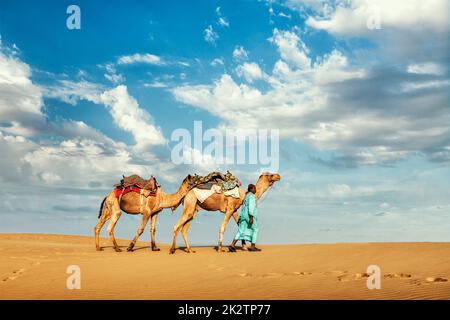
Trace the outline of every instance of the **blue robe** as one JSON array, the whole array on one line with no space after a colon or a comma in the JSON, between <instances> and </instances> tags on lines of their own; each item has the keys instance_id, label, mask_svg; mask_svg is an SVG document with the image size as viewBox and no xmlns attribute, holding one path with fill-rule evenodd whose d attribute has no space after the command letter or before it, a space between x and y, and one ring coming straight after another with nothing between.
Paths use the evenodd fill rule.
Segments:
<instances>
[{"instance_id":1,"label":"blue robe","mask_svg":"<svg viewBox=\"0 0 450 320\"><path fill-rule=\"evenodd\" d=\"M256 242L259 230L257 220L257 201L256 197L252 192L248 192L243 202L243 208L239 217L238 224L238 232L234 239L237 240L244 240L249 241L254 244ZM253 222L250 226L250 215L253 216Z\"/></svg>"}]
</instances>

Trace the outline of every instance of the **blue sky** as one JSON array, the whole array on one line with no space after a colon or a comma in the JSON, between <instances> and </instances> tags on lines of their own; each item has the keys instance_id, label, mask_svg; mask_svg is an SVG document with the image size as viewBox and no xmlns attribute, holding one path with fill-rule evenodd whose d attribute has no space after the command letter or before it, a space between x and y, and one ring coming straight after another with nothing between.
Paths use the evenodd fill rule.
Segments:
<instances>
[{"instance_id":1,"label":"blue sky","mask_svg":"<svg viewBox=\"0 0 450 320\"><path fill-rule=\"evenodd\" d=\"M95 224L99 203L123 174L155 174L166 191L173 192L186 174L231 169L246 184L257 180L260 165L174 165L169 154L175 143L169 139L176 128L193 129L194 121L202 121L204 128L259 128L280 130L280 172L282 180L260 205L263 243L374 241L450 241L450 190L449 21L447 0L397 2L383 0L317 1L304 0L262 1L136 1L131 4L124 1L39 1L1 1L0 6L0 181L5 185L1 194L0 232L40 232L90 234ZM190 238L197 244L215 243L222 214L201 212L192 225ZM158 241L168 241L180 211L174 214L164 211L158 221ZM117 228L118 236L131 238L139 224L139 217L122 216ZM81 30L69 30L66 26L67 6L77 4L81 11ZM225 238L230 239L237 227L231 222ZM379 28L368 28L368 22L379 22Z\"/></svg>"}]
</instances>

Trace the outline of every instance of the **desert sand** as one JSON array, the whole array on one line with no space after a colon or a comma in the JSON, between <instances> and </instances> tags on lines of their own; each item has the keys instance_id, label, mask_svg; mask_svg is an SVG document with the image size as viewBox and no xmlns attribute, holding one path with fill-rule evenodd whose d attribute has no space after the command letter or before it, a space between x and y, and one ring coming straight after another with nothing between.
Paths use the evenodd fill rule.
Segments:
<instances>
[{"instance_id":1,"label":"desert sand","mask_svg":"<svg viewBox=\"0 0 450 320\"><path fill-rule=\"evenodd\" d=\"M282 245L265 245L262 252L255 253L242 251L218 254L213 247L195 247L196 253L189 254L179 250L173 255L168 255L168 245L161 245L161 252L151 252L147 243L138 242L135 252L125 252L129 240L118 240L124 251L120 253L113 252L108 239L102 238L101 243L106 248L100 252L95 251L93 237L61 235L33 234L0 234L0 299L450 299L450 243L361 243ZM68 265L78 265L81 269L81 290L66 289L67 270ZM381 289L368 290L366 268L374 263L381 268Z\"/></svg>"}]
</instances>

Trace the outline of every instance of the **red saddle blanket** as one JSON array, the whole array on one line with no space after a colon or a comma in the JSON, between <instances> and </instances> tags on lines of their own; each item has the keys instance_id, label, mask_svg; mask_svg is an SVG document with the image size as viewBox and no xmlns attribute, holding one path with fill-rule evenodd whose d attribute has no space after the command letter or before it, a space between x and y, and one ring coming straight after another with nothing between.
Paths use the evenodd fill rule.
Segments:
<instances>
[{"instance_id":1,"label":"red saddle blanket","mask_svg":"<svg viewBox=\"0 0 450 320\"><path fill-rule=\"evenodd\" d=\"M130 192L135 192L139 194L140 194L142 189L137 187L138 186L129 186L124 188L119 186L114 189L114 191L116 198L118 198ZM151 196L156 196L156 191L152 192L149 192L147 195L144 191L143 195L146 197Z\"/></svg>"}]
</instances>

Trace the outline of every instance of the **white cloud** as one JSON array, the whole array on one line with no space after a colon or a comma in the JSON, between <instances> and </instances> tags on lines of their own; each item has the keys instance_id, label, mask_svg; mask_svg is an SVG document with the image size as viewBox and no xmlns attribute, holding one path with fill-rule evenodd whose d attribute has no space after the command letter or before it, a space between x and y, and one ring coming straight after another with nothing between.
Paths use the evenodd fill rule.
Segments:
<instances>
[{"instance_id":1,"label":"white cloud","mask_svg":"<svg viewBox=\"0 0 450 320\"><path fill-rule=\"evenodd\" d=\"M323 56L312 59L306 46L297 35L290 31L275 30L270 40L276 46L281 58L274 64L272 75L261 74L255 65L248 64L237 67L237 74L244 77L250 83L257 78L261 78L268 83L268 88L264 91L247 84L239 84L228 74L223 75L211 85L185 85L174 88L172 92L177 100L192 106L203 109L223 120L226 126L254 128L279 128L281 136L310 144L321 150L334 151L343 156L339 158L340 165L345 166L355 163L370 165L395 161L403 158L412 152L438 149L446 146L450 132L448 125L450 115L445 107L445 90L438 94L431 92L418 98L410 94L399 98L397 94L402 94L402 82L396 78L408 80L408 72L401 75L394 74L391 79L385 72L381 75L389 79L383 86L379 86L380 76L376 72L351 65L345 55L336 49ZM425 118L415 113L426 114L430 104L436 111ZM435 87L411 87L412 93L418 90L439 88ZM418 85L417 79L411 78L414 85ZM373 90L379 90L375 96L371 96ZM447 85L444 79L440 86Z\"/></svg>"},{"instance_id":2,"label":"white cloud","mask_svg":"<svg viewBox=\"0 0 450 320\"><path fill-rule=\"evenodd\" d=\"M36 144L22 136L20 136L5 134L0 130L0 150L2 151L2 155L0 158L0 181L4 182L11 181L24 181L30 173L30 169L28 166L24 166L22 162L22 156L35 147Z\"/></svg>"},{"instance_id":3,"label":"white cloud","mask_svg":"<svg viewBox=\"0 0 450 320\"><path fill-rule=\"evenodd\" d=\"M118 74L114 64L110 63L104 66L107 72L104 75L105 78L110 81L114 84L119 84L125 81L125 79L123 75L122 74Z\"/></svg>"},{"instance_id":4,"label":"white cloud","mask_svg":"<svg viewBox=\"0 0 450 320\"><path fill-rule=\"evenodd\" d=\"M211 63L212 66L224 65L224 60L221 58L215 58Z\"/></svg>"},{"instance_id":5,"label":"white cloud","mask_svg":"<svg viewBox=\"0 0 450 320\"><path fill-rule=\"evenodd\" d=\"M212 26L213 25L209 25L204 31L204 40L209 43L214 44L215 44L219 37L217 33L214 30Z\"/></svg>"},{"instance_id":6,"label":"white cloud","mask_svg":"<svg viewBox=\"0 0 450 320\"><path fill-rule=\"evenodd\" d=\"M240 65L236 68L236 72L238 76L243 77L250 83L254 81L254 80L258 80L263 78L263 72L260 68L258 64L257 64L253 62L251 63L245 63L241 65Z\"/></svg>"},{"instance_id":7,"label":"white cloud","mask_svg":"<svg viewBox=\"0 0 450 320\"><path fill-rule=\"evenodd\" d=\"M402 0L398 1L382 0L351 0L344 4L332 5L327 7L332 9L331 13L327 10L325 16L309 17L306 22L309 26L318 29L323 29L333 33L348 35L366 34L371 31L367 26L367 22L372 16L378 12L382 28L389 28L402 29L406 31L425 28L435 31L441 32L448 31L449 25L449 21L450 3L446 0L432 0L428 1L414 0ZM290 1L292 2L302 3L308 6L312 5L310 1Z\"/></svg>"},{"instance_id":8,"label":"white cloud","mask_svg":"<svg viewBox=\"0 0 450 320\"><path fill-rule=\"evenodd\" d=\"M308 56L309 53L307 47L295 33L288 31L279 31L278 29L274 29L273 35L270 39L270 41L276 44L281 57L284 61L288 62L301 69L306 69L310 68L311 60Z\"/></svg>"},{"instance_id":9,"label":"white cloud","mask_svg":"<svg viewBox=\"0 0 450 320\"><path fill-rule=\"evenodd\" d=\"M438 64L436 63L430 62L426 62L428 63L422 63L412 64L407 67L407 72L417 74L422 74L435 75L439 76L444 74L444 68Z\"/></svg>"},{"instance_id":10,"label":"white cloud","mask_svg":"<svg viewBox=\"0 0 450 320\"><path fill-rule=\"evenodd\" d=\"M190 63L183 61L178 61L177 64L182 66L185 67L190 67Z\"/></svg>"},{"instance_id":11,"label":"white cloud","mask_svg":"<svg viewBox=\"0 0 450 320\"><path fill-rule=\"evenodd\" d=\"M120 85L115 88L107 91L103 86L83 80L78 82L74 82L66 80L60 80L57 85L45 88L45 96L55 98L71 104L76 105L80 99L86 100L98 104L103 104L107 106L112 116L115 123L119 128L132 134L136 143L135 147L140 150L144 150L153 145L165 144L166 142L160 129L153 124L153 120L150 114L140 107L135 99L129 95L126 86ZM104 136L81 122L64 121L57 125L53 125L53 129L63 136L71 136L69 133L83 134L83 137L93 138L97 141ZM161 82L155 82L150 84L143 84L147 87L152 87L161 88L167 86Z\"/></svg>"},{"instance_id":12,"label":"white cloud","mask_svg":"<svg viewBox=\"0 0 450 320\"><path fill-rule=\"evenodd\" d=\"M279 17L288 18L286 19L290 19L293 17L289 14L286 14L282 12L281 11L278 15Z\"/></svg>"},{"instance_id":13,"label":"white cloud","mask_svg":"<svg viewBox=\"0 0 450 320\"><path fill-rule=\"evenodd\" d=\"M432 80L434 81L408 82L403 82L400 87L401 92L405 93L414 92L419 90L437 88L448 89L450 86L450 80Z\"/></svg>"},{"instance_id":14,"label":"white cloud","mask_svg":"<svg viewBox=\"0 0 450 320\"><path fill-rule=\"evenodd\" d=\"M117 61L118 64L126 64L143 63L157 65L164 65L164 61L158 56L153 54L148 53L144 54L137 53L132 55L127 55L119 57Z\"/></svg>"},{"instance_id":15,"label":"white cloud","mask_svg":"<svg viewBox=\"0 0 450 320\"><path fill-rule=\"evenodd\" d=\"M104 74L104 77L111 82L115 84L118 84L124 82L124 78L123 75L119 74Z\"/></svg>"},{"instance_id":16,"label":"white cloud","mask_svg":"<svg viewBox=\"0 0 450 320\"><path fill-rule=\"evenodd\" d=\"M45 120L42 111L43 103L43 99L41 91L39 87L32 83L31 78L31 70L29 66L13 56L7 55L0 51L0 118L3 123L0 125L0 129L12 133L30 136L37 130L45 125ZM9 124L9 126L1 127L3 124Z\"/></svg>"},{"instance_id":17,"label":"white cloud","mask_svg":"<svg viewBox=\"0 0 450 320\"><path fill-rule=\"evenodd\" d=\"M124 167L130 168L131 155L121 146L117 145L107 145L91 140L74 138L69 140L65 140L58 144L47 146L41 146L23 155L23 162L31 167L32 176L39 182L41 180L47 184L51 185L64 183L64 185L70 185L74 187L86 187L90 181L105 181L109 180L111 176L119 177ZM134 170L139 170L135 165Z\"/></svg>"},{"instance_id":18,"label":"white cloud","mask_svg":"<svg viewBox=\"0 0 450 320\"><path fill-rule=\"evenodd\" d=\"M138 174L145 177L151 173L162 179L171 183L178 182L179 177L175 171L175 166L171 163L160 162L151 154L128 148L124 143L117 143L109 139L103 142L81 137L72 137L56 143L52 142L34 142L22 136L5 135L0 130L0 150L2 150L2 157L0 157L0 181L7 182L12 187L19 187L21 191L36 194L44 193L39 200L43 201L54 199L56 194L75 192L80 189L86 191L92 188L108 189L115 183L119 182L122 175ZM47 187L57 187L49 192ZM95 197L98 202L98 193Z\"/></svg>"},{"instance_id":19,"label":"white cloud","mask_svg":"<svg viewBox=\"0 0 450 320\"><path fill-rule=\"evenodd\" d=\"M187 163L192 164L191 166L197 170L201 172L208 172L215 171L219 170L218 162L216 158L212 156L207 154L203 154L202 152L197 149L186 146L183 146L183 152L182 158L183 163Z\"/></svg>"},{"instance_id":20,"label":"white cloud","mask_svg":"<svg viewBox=\"0 0 450 320\"><path fill-rule=\"evenodd\" d=\"M292 15L291 14L287 14L283 12L278 12L280 13L276 14L272 6L273 5L270 5L269 10L269 14L272 16L276 16L285 18L290 19L292 18Z\"/></svg>"},{"instance_id":21,"label":"white cloud","mask_svg":"<svg viewBox=\"0 0 450 320\"><path fill-rule=\"evenodd\" d=\"M225 27L229 27L229 23L225 18L221 17L219 17L218 22L219 25Z\"/></svg>"},{"instance_id":22,"label":"white cloud","mask_svg":"<svg viewBox=\"0 0 450 320\"><path fill-rule=\"evenodd\" d=\"M0 181L7 181L11 184L25 182L25 186L40 185L52 185L60 183L74 187L86 186L90 178L95 179L99 173L108 171L108 175L124 165L130 158L121 156L120 161L115 162L111 161L111 155L115 153L120 154L125 148L124 144L117 143L83 122L64 119L49 121L43 111L43 97L48 96L72 103L81 98L99 103L100 87L84 80L77 83L65 80L60 81L53 87L40 87L31 82L31 67L17 58L5 55L2 50L0 54L0 114L3 124L10 124L0 128L0 147L2 154L0 161ZM51 141L45 138L42 142L39 136L43 134L52 137ZM93 166L93 160L98 162Z\"/></svg>"},{"instance_id":23,"label":"white cloud","mask_svg":"<svg viewBox=\"0 0 450 320\"><path fill-rule=\"evenodd\" d=\"M77 82L68 80L59 80L56 85L47 86L42 88L43 92L46 97L58 99L63 101L72 105L76 105L80 98L94 103L101 103L99 98L101 93L104 89L104 87L98 84L83 80Z\"/></svg>"},{"instance_id":24,"label":"white cloud","mask_svg":"<svg viewBox=\"0 0 450 320\"><path fill-rule=\"evenodd\" d=\"M222 26L223 27L229 27L229 23L226 19L226 18L222 16L221 9L222 8L218 7L216 9L216 13L218 16L218 25Z\"/></svg>"},{"instance_id":25,"label":"white cloud","mask_svg":"<svg viewBox=\"0 0 450 320\"><path fill-rule=\"evenodd\" d=\"M79 216L68 216L73 219L90 219L96 217L91 213L97 211L100 199L123 175L138 174L144 177L154 173L166 188L168 183L178 184L181 175L178 168L170 162L160 161L156 155L140 148L150 144L161 138L158 131L151 124L149 117L126 92L120 96L120 90L109 90L101 98L102 86L82 80L78 82L55 80L56 75L40 71L56 83L52 85L38 86L31 81L31 68L16 56L5 55L2 47L0 53L0 113L1 117L0 134L0 182L9 186L0 196L5 213L21 221L20 215L26 213L39 224L39 219L56 219L67 218L67 211L74 210L86 213ZM138 139L135 148L114 141L97 130L80 121L58 118L54 120L46 115L43 99L46 95L75 104L81 99L101 104L102 98L114 105L107 107L112 112L122 112L120 108L125 108L120 101L130 104L131 110L123 110L125 118L140 116L142 121L135 121L138 127L130 132ZM140 130L147 130L149 135L140 140ZM127 129L125 121L119 121L118 126ZM3 226L3 230L10 230L14 223ZM27 201L23 201L23 194L27 195ZM35 230L41 230L34 225ZM83 78L87 74L80 74ZM48 223L44 222L48 230Z\"/></svg>"},{"instance_id":26,"label":"white cloud","mask_svg":"<svg viewBox=\"0 0 450 320\"><path fill-rule=\"evenodd\" d=\"M165 88L169 86L165 83L160 81L156 81L151 83L146 83L143 85L144 87L153 88Z\"/></svg>"},{"instance_id":27,"label":"white cloud","mask_svg":"<svg viewBox=\"0 0 450 320\"><path fill-rule=\"evenodd\" d=\"M236 46L234 50L233 51L232 55L234 59L240 60L244 60L248 59L248 51L247 51L242 47L244 46Z\"/></svg>"},{"instance_id":28,"label":"white cloud","mask_svg":"<svg viewBox=\"0 0 450 320\"><path fill-rule=\"evenodd\" d=\"M111 114L116 124L122 129L132 134L136 142L136 149L143 150L153 145L165 144L166 142L159 128L153 125L153 120L149 113L140 108L136 100L128 94L127 87L123 85L120 85L113 89L106 91L101 94L101 102L108 106Z\"/></svg>"},{"instance_id":29,"label":"white cloud","mask_svg":"<svg viewBox=\"0 0 450 320\"><path fill-rule=\"evenodd\" d=\"M115 143L114 141L97 130L89 126L82 121L68 120L64 119L57 122L51 122L47 124L49 129L47 133L66 139L70 139L75 137L81 139L93 140L94 141L105 144L112 145Z\"/></svg>"},{"instance_id":30,"label":"white cloud","mask_svg":"<svg viewBox=\"0 0 450 320\"><path fill-rule=\"evenodd\" d=\"M389 203L385 202L382 203L378 206L382 209L386 209L390 208L390 207Z\"/></svg>"},{"instance_id":31,"label":"white cloud","mask_svg":"<svg viewBox=\"0 0 450 320\"><path fill-rule=\"evenodd\" d=\"M339 197L337 198L343 197L347 197L351 195L352 191L352 190L349 185L344 184L340 184L342 185L330 185L328 188L329 192L332 197Z\"/></svg>"}]
</instances>

